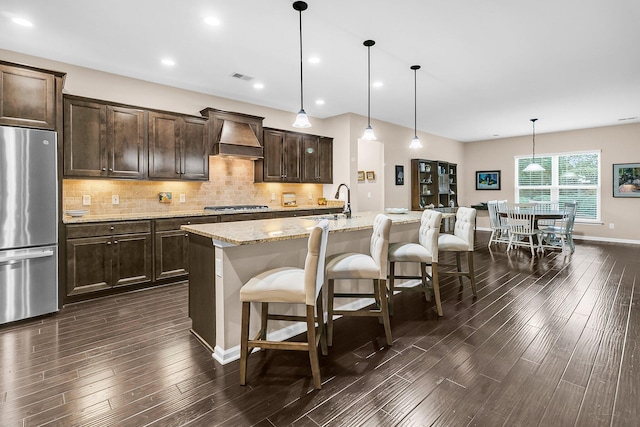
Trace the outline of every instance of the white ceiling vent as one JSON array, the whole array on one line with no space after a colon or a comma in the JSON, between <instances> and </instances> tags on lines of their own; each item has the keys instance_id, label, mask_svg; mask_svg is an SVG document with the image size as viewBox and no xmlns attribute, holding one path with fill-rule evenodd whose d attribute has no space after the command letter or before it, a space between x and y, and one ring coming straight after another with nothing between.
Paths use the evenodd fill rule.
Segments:
<instances>
[{"instance_id":1,"label":"white ceiling vent","mask_svg":"<svg viewBox=\"0 0 640 427\"><path fill-rule=\"evenodd\" d=\"M231 77L239 79L245 81L250 81L254 79L253 77L245 75L239 73L233 72L231 75Z\"/></svg>"}]
</instances>

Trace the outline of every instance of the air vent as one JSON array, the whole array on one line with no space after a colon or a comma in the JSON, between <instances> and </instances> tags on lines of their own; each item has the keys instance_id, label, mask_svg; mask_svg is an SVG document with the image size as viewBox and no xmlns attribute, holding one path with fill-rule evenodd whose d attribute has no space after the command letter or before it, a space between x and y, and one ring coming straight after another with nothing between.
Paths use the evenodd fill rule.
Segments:
<instances>
[{"instance_id":1,"label":"air vent","mask_svg":"<svg viewBox=\"0 0 640 427\"><path fill-rule=\"evenodd\" d=\"M618 121L624 121L635 120L639 118L636 116L633 117L619 118Z\"/></svg>"},{"instance_id":2,"label":"air vent","mask_svg":"<svg viewBox=\"0 0 640 427\"><path fill-rule=\"evenodd\" d=\"M239 79L245 81L250 81L254 79L253 77L249 76L234 72L234 73L231 74L231 77Z\"/></svg>"}]
</instances>

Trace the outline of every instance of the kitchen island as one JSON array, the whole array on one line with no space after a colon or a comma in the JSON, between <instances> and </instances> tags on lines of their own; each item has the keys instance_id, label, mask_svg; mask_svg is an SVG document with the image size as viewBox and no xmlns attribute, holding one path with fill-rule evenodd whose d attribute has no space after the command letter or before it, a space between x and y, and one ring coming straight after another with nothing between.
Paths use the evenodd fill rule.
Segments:
<instances>
[{"instance_id":1,"label":"kitchen island","mask_svg":"<svg viewBox=\"0 0 640 427\"><path fill-rule=\"evenodd\" d=\"M307 251L307 242L310 231L321 219L329 219L329 234L326 255L342 252L359 252L368 253L373 221L378 212L361 212L348 219L343 215L327 215L247 221L240 223L219 223L182 226L189 234L190 271L189 284L189 315L192 320L192 333L211 350L215 359L224 364L239 358L241 307L239 292L243 284L255 275L265 270L282 266L292 266L303 267ZM388 214L392 221L390 241L417 241L419 224L422 212L415 211L402 214ZM301 333L305 326L282 322L269 331L270 339L283 340ZM336 282L342 289L370 289L370 282L357 281L353 282ZM285 314L300 314L289 304L271 304ZM363 307L370 304L372 300L347 300L345 304L352 308ZM259 328L260 315L252 315L251 334ZM252 310L260 310L257 304L252 306Z\"/></svg>"}]
</instances>

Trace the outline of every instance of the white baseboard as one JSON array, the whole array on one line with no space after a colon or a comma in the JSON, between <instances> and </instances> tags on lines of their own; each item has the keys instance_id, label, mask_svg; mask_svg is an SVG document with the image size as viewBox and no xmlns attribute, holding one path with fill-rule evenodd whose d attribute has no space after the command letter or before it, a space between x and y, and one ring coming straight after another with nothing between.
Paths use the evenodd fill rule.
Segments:
<instances>
[{"instance_id":1,"label":"white baseboard","mask_svg":"<svg viewBox=\"0 0 640 427\"><path fill-rule=\"evenodd\" d=\"M610 238L591 236L578 235L574 235L574 240L594 241L598 242L613 243L629 244L640 245L640 240L624 239L614 238ZM481 227L477 227L476 230L480 231L484 231L491 232L490 228Z\"/></svg>"}]
</instances>

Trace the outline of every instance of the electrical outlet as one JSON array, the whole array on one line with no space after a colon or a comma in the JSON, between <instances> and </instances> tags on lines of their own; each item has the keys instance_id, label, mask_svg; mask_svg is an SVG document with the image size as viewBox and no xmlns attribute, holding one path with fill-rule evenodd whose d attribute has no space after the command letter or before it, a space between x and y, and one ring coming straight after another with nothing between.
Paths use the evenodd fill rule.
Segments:
<instances>
[{"instance_id":1,"label":"electrical outlet","mask_svg":"<svg viewBox=\"0 0 640 427\"><path fill-rule=\"evenodd\" d=\"M275 193L271 193L271 200L272 202L275 201L276 197L276 194Z\"/></svg>"},{"instance_id":2,"label":"electrical outlet","mask_svg":"<svg viewBox=\"0 0 640 427\"><path fill-rule=\"evenodd\" d=\"M180 194L179 198L180 202L181 203L185 203L186 201L186 194Z\"/></svg>"},{"instance_id":3,"label":"electrical outlet","mask_svg":"<svg viewBox=\"0 0 640 427\"><path fill-rule=\"evenodd\" d=\"M91 196L89 195L83 195L82 198L82 205L85 206L90 206L91 204Z\"/></svg>"},{"instance_id":4,"label":"electrical outlet","mask_svg":"<svg viewBox=\"0 0 640 427\"><path fill-rule=\"evenodd\" d=\"M371 199L372 195L371 192L367 192L367 198L370 199Z\"/></svg>"},{"instance_id":5,"label":"electrical outlet","mask_svg":"<svg viewBox=\"0 0 640 427\"><path fill-rule=\"evenodd\" d=\"M609 226L610 229L614 229L615 228L614 223L610 223Z\"/></svg>"},{"instance_id":6,"label":"electrical outlet","mask_svg":"<svg viewBox=\"0 0 640 427\"><path fill-rule=\"evenodd\" d=\"M119 203L119 195L112 195L112 204L114 205L118 205Z\"/></svg>"},{"instance_id":7,"label":"electrical outlet","mask_svg":"<svg viewBox=\"0 0 640 427\"><path fill-rule=\"evenodd\" d=\"M310 192L308 195L309 200L312 200L313 198L313 194Z\"/></svg>"}]
</instances>

